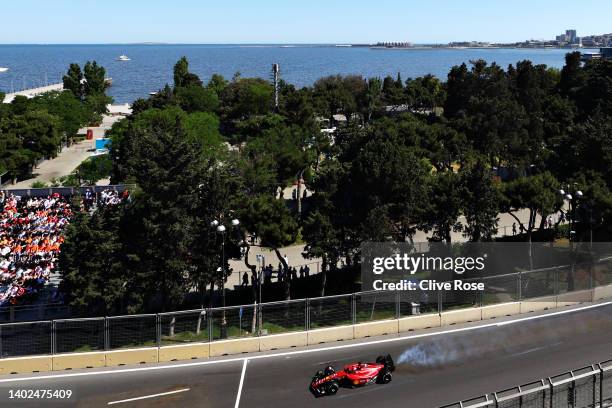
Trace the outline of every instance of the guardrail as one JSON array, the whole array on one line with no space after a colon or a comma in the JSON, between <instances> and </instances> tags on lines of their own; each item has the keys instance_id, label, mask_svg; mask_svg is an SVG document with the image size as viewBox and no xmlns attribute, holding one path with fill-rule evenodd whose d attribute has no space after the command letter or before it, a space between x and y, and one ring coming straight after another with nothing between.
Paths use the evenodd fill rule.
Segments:
<instances>
[{"instance_id":1,"label":"guardrail","mask_svg":"<svg viewBox=\"0 0 612 408\"><path fill-rule=\"evenodd\" d=\"M485 407L508 408L600 408L612 406L612 359L604 362L561 374L553 377L475 398L446 405L439 408L480 408Z\"/></svg>"},{"instance_id":2,"label":"guardrail","mask_svg":"<svg viewBox=\"0 0 612 408\"><path fill-rule=\"evenodd\" d=\"M608 260L586 270L573 270L568 266L482 278L486 288L482 291L462 292L438 290L411 292L363 292L325 297L217 308L211 308L154 314L8 323L0 324L0 358L73 352L106 351L138 347L160 347L198 342L211 342L231 339L256 337L395 319L418 315L441 315L443 325L460 323L472 319L477 320L497 317L501 315L530 312L612 297L612 279L612 261Z\"/></svg>"},{"instance_id":3,"label":"guardrail","mask_svg":"<svg viewBox=\"0 0 612 408\"><path fill-rule=\"evenodd\" d=\"M607 261L584 270L565 268L547 269L485 278L485 291L472 293L445 291L413 292L366 292L319 298L211 309L200 309L170 313L0 324L0 349L4 358L0 359L0 374L133 364L207 357L303 346L445 326L551 309L612 298L612 264Z\"/></svg>"}]
</instances>

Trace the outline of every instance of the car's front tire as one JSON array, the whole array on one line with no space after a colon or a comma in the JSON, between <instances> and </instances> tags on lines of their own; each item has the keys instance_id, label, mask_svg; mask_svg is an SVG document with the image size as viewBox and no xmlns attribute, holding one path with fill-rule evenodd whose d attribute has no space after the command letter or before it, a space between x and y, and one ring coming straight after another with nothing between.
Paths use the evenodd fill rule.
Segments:
<instances>
[{"instance_id":1,"label":"car's front tire","mask_svg":"<svg viewBox=\"0 0 612 408\"><path fill-rule=\"evenodd\" d=\"M379 381L378 382L382 384L388 384L392 379L392 374L388 371L384 373L379 377Z\"/></svg>"},{"instance_id":2,"label":"car's front tire","mask_svg":"<svg viewBox=\"0 0 612 408\"><path fill-rule=\"evenodd\" d=\"M332 381L327 387L327 391L328 395L334 395L338 392L339 386L339 385L337 381Z\"/></svg>"}]
</instances>

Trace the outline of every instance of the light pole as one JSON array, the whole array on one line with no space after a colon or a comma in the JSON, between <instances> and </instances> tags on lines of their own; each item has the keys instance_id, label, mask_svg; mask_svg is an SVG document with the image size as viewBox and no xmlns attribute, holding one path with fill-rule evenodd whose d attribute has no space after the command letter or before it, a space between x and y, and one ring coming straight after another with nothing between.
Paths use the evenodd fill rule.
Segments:
<instances>
[{"instance_id":1,"label":"light pole","mask_svg":"<svg viewBox=\"0 0 612 408\"><path fill-rule=\"evenodd\" d=\"M221 222L217 220L213 220L210 224L212 228L215 228L217 233L221 234L221 265L220 269L221 273L222 308L221 336L221 338L227 338L227 327L226 312L225 308L226 304L225 289L226 272L225 267L225 237L227 229ZM240 223L238 219L231 219L231 227L238 227Z\"/></svg>"},{"instance_id":2,"label":"light pole","mask_svg":"<svg viewBox=\"0 0 612 408\"><path fill-rule=\"evenodd\" d=\"M582 199L584 193L580 190L575 190L573 195L569 190L569 186L567 192L563 189L559 189L559 193L564 199L568 201L569 207L569 227L568 238L571 243L573 230L575 226L575 222L574 217L575 219L576 208L578 204L578 200Z\"/></svg>"}]
</instances>

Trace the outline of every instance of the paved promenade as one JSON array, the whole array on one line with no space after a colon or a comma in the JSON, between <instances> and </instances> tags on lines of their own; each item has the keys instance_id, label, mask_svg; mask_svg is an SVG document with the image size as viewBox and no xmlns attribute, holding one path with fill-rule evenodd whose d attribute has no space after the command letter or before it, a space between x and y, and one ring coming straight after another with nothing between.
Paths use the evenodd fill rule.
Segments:
<instances>
[{"instance_id":1,"label":"paved promenade","mask_svg":"<svg viewBox=\"0 0 612 408\"><path fill-rule=\"evenodd\" d=\"M93 129L94 140L85 140L74 144L68 148L64 148L60 154L54 159L42 161L33 172L35 176L29 179L21 181L13 185L9 184L3 187L7 189L30 188L34 182L41 182L49 184L52 179L68 175L76 169L79 165L93 153L95 139L99 139L104 137L105 133L116 121L120 120L124 116L111 116L105 115L100 126L84 128L81 131L86 134L86 129Z\"/></svg>"}]
</instances>

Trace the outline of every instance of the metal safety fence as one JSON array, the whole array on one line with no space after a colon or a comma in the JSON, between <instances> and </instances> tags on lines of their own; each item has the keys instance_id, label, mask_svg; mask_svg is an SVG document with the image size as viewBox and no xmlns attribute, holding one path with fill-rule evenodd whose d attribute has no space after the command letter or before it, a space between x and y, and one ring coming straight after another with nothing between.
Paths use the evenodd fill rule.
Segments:
<instances>
[{"instance_id":1,"label":"metal safety fence","mask_svg":"<svg viewBox=\"0 0 612 408\"><path fill-rule=\"evenodd\" d=\"M483 290L470 291L430 289L426 287L413 291L372 291L341 295L219 308L208 308L155 314L51 320L0 324L0 358L19 356L120 349L153 346L163 346L196 342L208 342L236 338L252 337L406 317L411 315L438 314L447 311L519 301L544 301L553 307L563 304L597 301L595 287L612 284L612 259L585 266L566 266L467 280L463 282L477 281L485 283Z\"/></svg>"},{"instance_id":2,"label":"metal safety fence","mask_svg":"<svg viewBox=\"0 0 612 408\"><path fill-rule=\"evenodd\" d=\"M499 408L603 408L612 406L612 360L606 361L535 382L488 394L468 400L446 405L439 408L480 408L484 407Z\"/></svg>"}]
</instances>

